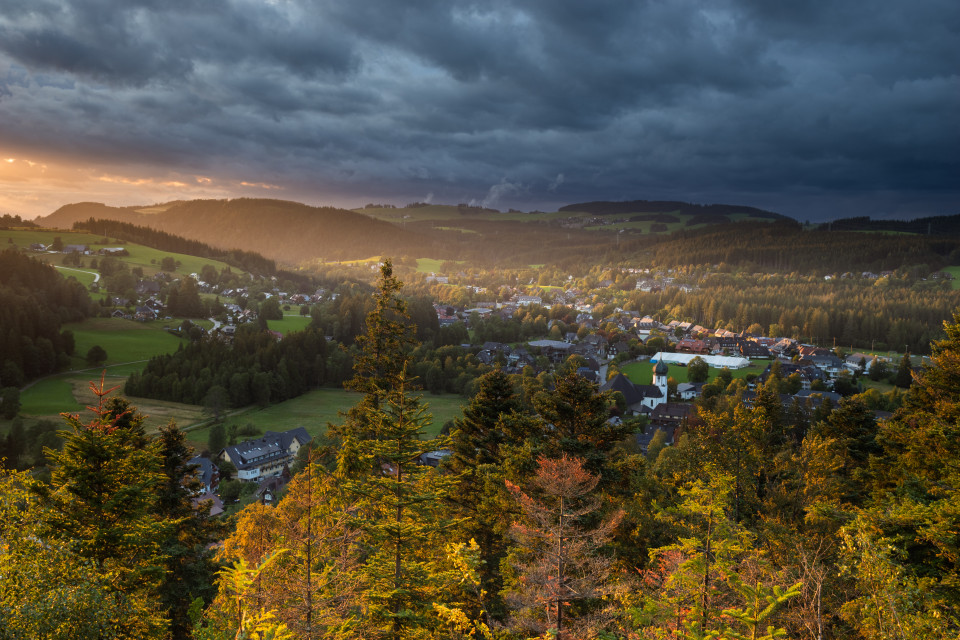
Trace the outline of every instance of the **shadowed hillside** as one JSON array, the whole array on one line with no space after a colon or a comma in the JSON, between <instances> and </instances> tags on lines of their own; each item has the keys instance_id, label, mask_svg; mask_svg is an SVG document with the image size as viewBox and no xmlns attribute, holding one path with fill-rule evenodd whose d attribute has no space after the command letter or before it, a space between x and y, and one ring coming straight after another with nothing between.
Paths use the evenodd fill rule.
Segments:
<instances>
[{"instance_id":1,"label":"shadowed hillside","mask_svg":"<svg viewBox=\"0 0 960 640\"><path fill-rule=\"evenodd\" d=\"M218 248L253 251L280 262L295 264L313 259L346 260L370 257L391 250L414 254L431 252L432 242L417 233L346 210L329 207L313 207L296 202L262 199L234 199L230 200L194 200L147 208L139 207L111 207L97 203L82 203L65 206L49 216L36 221L44 226L66 228L92 217L127 222L197 240Z\"/></svg>"},{"instance_id":2,"label":"shadowed hillside","mask_svg":"<svg viewBox=\"0 0 960 640\"><path fill-rule=\"evenodd\" d=\"M619 202L607 201L600 201L572 204L561 207L558 211L569 212L583 212L595 215L650 214L661 214L678 213L705 217L708 222L727 215L744 214L750 217L771 219L790 220L787 216L747 206L719 204L702 205L676 201L658 201L636 200Z\"/></svg>"}]
</instances>

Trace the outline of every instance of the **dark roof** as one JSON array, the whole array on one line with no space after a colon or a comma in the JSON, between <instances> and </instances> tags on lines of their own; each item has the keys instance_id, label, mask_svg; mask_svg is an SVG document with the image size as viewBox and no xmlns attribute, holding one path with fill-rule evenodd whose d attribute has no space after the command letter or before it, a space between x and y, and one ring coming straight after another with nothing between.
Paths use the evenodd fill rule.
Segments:
<instances>
[{"instance_id":1,"label":"dark roof","mask_svg":"<svg viewBox=\"0 0 960 640\"><path fill-rule=\"evenodd\" d=\"M302 426L282 433L267 431L262 438L247 441L226 447L226 451L237 470L253 467L259 467L269 460L285 458L289 455L289 448L295 438L302 447L312 439Z\"/></svg>"},{"instance_id":2,"label":"dark roof","mask_svg":"<svg viewBox=\"0 0 960 640\"><path fill-rule=\"evenodd\" d=\"M667 364L661 360L654 366L654 375L667 375L669 372L669 368Z\"/></svg>"},{"instance_id":3,"label":"dark roof","mask_svg":"<svg viewBox=\"0 0 960 640\"><path fill-rule=\"evenodd\" d=\"M662 426L655 429L648 429L643 433L639 433L634 436L636 443L643 453L646 454L650 442L651 442L657 431L663 431L666 435L666 443L669 444L673 443L675 427L671 425L672 426Z\"/></svg>"},{"instance_id":4,"label":"dark roof","mask_svg":"<svg viewBox=\"0 0 960 640\"><path fill-rule=\"evenodd\" d=\"M830 399L834 404L838 404L842 397L839 393L827 391L819 391L807 389L802 389L795 394L795 397L805 399L812 396L820 395L824 399Z\"/></svg>"},{"instance_id":5,"label":"dark roof","mask_svg":"<svg viewBox=\"0 0 960 640\"><path fill-rule=\"evenodd\" d=\"M645 396L641 392L624 374L618 373L615 377L608 381L601 387L601 391L609 391L607 390L619 391L624 397L628 407L641 402Z\"/></svg>"},{"instance_id":6,"label":"dark roof","mask_svg":"<svg viewBox=\"0 0 960 640\"><path fill-rule=\"evenodd\" d=\"M659 404L652 412L651 417L654 421L660 420L679 421L687 418L694 414L694 405L685 403L668 403Z\"/></svg>"},{"instance_id":7,"label":"dark roof","mask_svg":"<svg viewBox=\"0 0 960 640\"><path fill-rule=\"evenodd\" d=\"M187 465L197 465L198 469L197 472L198 476L205 486L205 487L209 487L212 481L214 470L214 466L210 459L205 457L197 456L188 461Z\"/></svg>"}]
</instances>

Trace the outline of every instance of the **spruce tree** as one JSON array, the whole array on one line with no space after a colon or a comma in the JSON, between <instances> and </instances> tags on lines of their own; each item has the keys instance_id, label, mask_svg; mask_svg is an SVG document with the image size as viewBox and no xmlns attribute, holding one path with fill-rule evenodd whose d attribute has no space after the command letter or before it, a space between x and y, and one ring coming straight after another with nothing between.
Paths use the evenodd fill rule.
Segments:
<instances>
[{"instance_id":1,"label":"spruce tree","mask_svg":"<svg viewBox=\"0 0 960 640\"><path fill-rule=\"evenodd\" d=\"M909 388L912 382L912 365L909 352L904 354L899 365L894 382L896 386L904 389Z\"/></svg>"},{"instance_id":2,"label":"spruce tree","mask_svg":"<svg viewBox=\"0 0 960 640\"><path fill-rule=\"evenodd\" d=\"M188 614L192 602L199 598L208 602L215 596L213 587L215 568L211 546L222 538L223 526L208 518L209 502L194 506L193 497L203 491L203 484L195 474L196 465L189 465L188 461L192 456L187 446L184 434L173 421L161 428L157 441L162 462L162 481L158 487L157 514L171 525L163 542L166 572L159 589L162 604L170 617L171 637L176 640L188 638L192 624Z\"/></svg>"},{"instance_id":3,"label":"spruce tree","mask_svg":"<svg viewBox=\"0 0 960 640\"><path fill-rule=\"evenodd\" d=\"M423 439L430 419L406 372L412 340L404 302L399 293L402 284L393 275L390 261L384 262L373 309L366 318L366 330L357 340L359 352L355 359L354 377L346 386L364 392L364 398L347 414L345 424L333 430L342 440L336 463L336 472L344 486L359 499L353 511L356 524L362 529L367 558L357 573L365 589L366 612L357 630L364 638L429 638L438 621L431 604L444 602L451 595L444 568L444 532L454 524L445 514L445 502L453 489L454 478L419 462L424 453L450 448L449 438Z\"/></svg>"},{"instance_id":4,"label":"spruce tree","mask_svg":"<svg viewBox=\"0 0 960 640\"><path fill-rule=\"evenodd\" d=\"M102 378L99 385L91 383L91 388L98 399L93 418L85 423L77 414L62 414L70 429L59 432L64 441L62 451L44 450L51 467L51 485L37 487L49 512L44 534L66 545L71 553L90 562L94 572L109 579L109 591L120 598L138 603L138 612L115 622L120 632L149 637L165 629L167 621L162 607L158 605L159 588L164 579L168 559L164 544L172 530L171 522L158 514L158 496L164 477L161 468L162 458L157 444L149 442L144 434L143 418L104 399L113 389L104 390Z\"/></svg>"},{"instance_id":5,"label":"spruce tree","mask_svg":"<svg viewBox=\"0 0 960 640\"><path fill-rule=\"evenodd\" d=\"M523 406L508 375L498 368L476 379L476 394L463 412L463 417L455 419L452 437L452 454L448 462L449 468L459 475L459 486L451 499L458 513L465 518L461 528L462 540L476 540L480 562L477 571L482 593L482 608L497 618L505 617L505 606L499 594L503 583L499 565L506 552L506 535L511 513L516 512L515 502L509 498L504 482L513 465L509 459L514 449L522 447L529 436L543 433L542 422L521 412ZM521 480L517 477L510 477L515 483Z\"/></svg>"},{"instance_id":6,"label":"spruce tree","mask_svg":"<svg viewBox=\"0 0 960 640\"><path fill-rule=\"evenodd\" d=\"M594 637L612 617L609 607L603 600L615 590L612 560L600 554L601 547L609 541L624 513L620 509L599 523L590 525L603 500L596 490L600 477L586 471L582 460L563 455L557 459L540 458L538 470L526 491L508 482L507 486L519 504L522 514L509 530L517 545L509 558L515 577L505 595L513 610L510 626L522 632L565 639Z\"/></svg>"}]
</instances>

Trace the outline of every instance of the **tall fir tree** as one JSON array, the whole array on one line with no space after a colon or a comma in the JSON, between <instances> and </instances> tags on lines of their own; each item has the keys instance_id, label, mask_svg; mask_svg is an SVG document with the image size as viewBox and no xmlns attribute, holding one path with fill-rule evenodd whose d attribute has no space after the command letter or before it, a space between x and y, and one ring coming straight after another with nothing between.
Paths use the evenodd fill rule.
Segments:
<instances>
[{"instance_id":1,"label":"tall fir tree","mask_svg":"<svg viewBox=\"0 0 960 640\"><path fill-rule=\"evenodd\" d=\"M173 640L185 640L190 637L191 621L188 611L195 600L211 601L215 593L213 585L216 568L212 548L224 535L224 525L209 518L209 501L194 505L194 497L203 491L203 485L195 472L197 466L188 464L192 456L185 440L185 433L172 421L160 429L157 441L162 462L161 470L163 477L158 489L157 514L171 525L163 542L163 549L166 560L166 572L159 588L161 602L170 617L170 632Z\"/></svg>"},{"instance_id":2,"label":"tall fir tree","mask_svg":"<svg viewBox=\"0 0 960 640\"><path fill-rule=\"evenodd\" d=\"M463 540L476 540L479 562L477 572L483 597L480 608L497 618L506 617L505 605L500 594L503 582L499 566L506 553L510 515L518 510L505 487L504 480L521 481L512 458L518 451L523 458L531 457L523 446L528 438L543 434L543 422L537 418L522 413L523 405L509 376L499 368L476 379L476 392L460 418L455 419L452 435L452 452L448 462L449 468L459 475L458 488L451 498L457 511L464 519L459 531ZM471 611L471 615L478 616L480 611Z\"/></svg>"},{"instance_id":3,"label":"tall fir tree","mask_svg":"<svg viewBox=\"0 0 960 640\"><path fill-rule=\"evenodd\" d=\"M163 582L168 558L164 545L173 530L172 522L158 514L158 495L164 480L159 446L145 438L142 418L105 398L114 389L104 389L102 378L99 384L89 385L99 400L92 419L85 423L76 414L62 414L70 429L60 432L65 444L61 451L45 450L51 465L51 485L37 487L49 512L44 534L64 544L79 557L90 561L97 575L109 576L110 589L117 597L141 603L138 611L115 622L117 633L150 637L167 632L167 617L162 606L158 606L160 586Z\"/></svg>"},{"instance_id":4,"label":"tall fir tree","mask_svg":"<svg viewBox=\"0 0 960 640\"><path fill-rule=\"evenodd\" d=\"M842 530L848 573L853 577L860 591L843 608L845 618L867 638L892 638L907 637L952 638L960 634L960 517L960 391L960 310L954 312L953 321L944 323L945 339L932 343L931 364L922 370L906 394L904 405L891 419L880 424L876 439L882 450L871 449L870 470L874 485L865 507Z\"/></svg>"},{"instance_id":5,"label":"tall fir tree","mask_svg":"<svg viewBox=\"0 0 960 640\"><path fill-rule=\"evenodd\" d=\"M366 558L356 572L365 589L365 613L356 630L364 638L431 638L439 622L431 604L445 602L452 594L445 565L444 534L454 523L447 514L446 501L454 486L455 478L420 463L422 454L449 448L449 438L425 439L425 429L430 419L407 374L412 339L405 304L399 293L402 283L393 276L390 260L383 263L373 310L367 315L365 332L358 339L359 352L355 359L355 376L347 386L365 393L363 399L347 414L344 426L333 430L343 439L336 460L336 473L345 488L359 498L354 511L357 526L362 530Z\"/></svg>"}]
</instances>

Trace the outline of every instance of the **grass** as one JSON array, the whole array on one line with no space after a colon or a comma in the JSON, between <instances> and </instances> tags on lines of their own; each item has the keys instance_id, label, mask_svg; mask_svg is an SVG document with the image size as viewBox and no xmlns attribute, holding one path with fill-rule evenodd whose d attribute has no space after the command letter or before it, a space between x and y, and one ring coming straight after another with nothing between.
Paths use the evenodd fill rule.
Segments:
<instances>
[{"instance_id":1,"label":"grass","mask_svg":"<svg viewBox=\"0 0 960 640\"><path fill-rule=\"evenodd\" d=\"M442 265L444 261L430 258L417 258L417 267L416 271L419 273L440 273Z\"/></svg>"},{"instance_id":2,"label":"grass","mask_svg":"<svg viewBox=\"0 0 960 640\"><path fill-rule=\"evenodd\" d=\"M866 376L861 376L859 379L865 389L875 389L882 393L887 393L896 387L896 386L886 380L878 381L874 381Z\"/></svg>"},{"instance_id":3,"label":"grass","mask_svg":"<svg viewBox=\"0 0 960 640\"><path fill-rule=\"evenodd\" d=\"M362 394L341 389L318 389L293 399L264 408L250 408L236 412L225 420L226 424L253 425L262 432L269 430L284 431L303 426L312 437L326 433L328 423L342 423L340 413L348 410L361 399ZM428 411L434 418L426 430L428 437L435 437L440 431L444 423L460 415L468 400L457 395L445 395L441 396L423 395L423 402L429 406ZM200 448L206 444L209 434L209 426L187 431L187 438Z\"/></svg>"},{"instance_id":4,"label":"grass","mask_svg":"<svg viewBox=\"0 0 960 640\"><path fill-rule=\"evenodd\" d=\"M92 283L96 281L97 272L93 271L80 269L73 267L58 266L54 265L60 274L66 278L73 278L75 279L86 287L89 287Z\"/></svg>"},{"instance_id":5,"label":"grass","mask_svg":"<svg viewBox=\"0 0 960 640\"><path fill-rule=\"evenodd\" d=\"M22 392L20 413L26 416L49 417L58 417L60 412L76 412L83 409L73 394L73 383L68 377L57 377L40 381L26 390Z\"/></svg>"},{"instance_id":6,"label":"grass","mask_svg":"<svg viewBox=\"0 0 960 640\"><path fill-rule=\"evenodd\" d=\"M97 368L83 371L73 372L42 380L24 391L21 396L21 415L28 419L24 422L29 427L33 422L43 419L59 422L61 412L80 413L82 418L90 417L86 407L94 403L95 397L89 386L91 382L99 383L100 372L104 369ZM147 417L145 423L148 431L153 432L172 419L180 425L185 426L202 420L201 407L134 397L127 397L131 404ZM107 367L104 383L106 389L120 385L119 394L128 375L140 366L127 365L116 367Z\"/></svg>"},{"instance_id":7,"label":"grass","mask_svg":"<svg viewBox=\"0 0 960 640\"><path fill-rule=\"evenodd\" d=\"M284 313L283 320L268 320L268 326L270 330L279 332L285 335L292 332L300 331L306 328L312 320L311 316L302 316L297 313Z\"/></svg>"},{"instance_id":8,"label":"grass","mask_svg":"<svg viewBox=\"0 0 960 640\"><path fill-rule=\"evenodd\" d=\"M960 289L960 266L951 266L943 269L943 271L949 273L953 276L953 280L950 281L952 289L955 290Z\"/></svg>"},{"instance_id":9,"label":"grass","mask_svg":"<svg viewBox=\"0 0 960 640\"><path fill-rule=\"evenodd\" d=\"M107 364L113 364L145 360L156 355L174 352L181 343L181 339L165 330L164 327L177 328L183 320L157 321L144 323L118 318L92 318L79 323L64 325L63 329L70 329L74 334L76 346L75 368L83 368L87 366L82 360L92 346L99 345L105 349L108 357Z\"/></svg>"},{"instance_id":10,"label":"grass","mask_svg":"<svg viewBox=\"0 0 960 640\"><path fill-rule=\"evenodd\" d=\"M114 240L105 244L101 242L103 236L95 234L62 230L0 230L0 248L7 246L29 247L33 243L51 244L58 235L65 244L88 244L93 251L104 247L124 247L131 255L117 258L131 267L142 267L145 276L151 276L159 271L161 262L164 257L171 256L180 264L175 273L182 275L200 272L203 266L208 264L214 266L218 272L229 265L212 259L163 251L137 244ZM64 255L55 253L31 253L35 258L58 266L62 261ZM81 274L74 272L62 272L66 275L71 274L86 285L93 281L86 282L80 278ZM89 265L92 256L82 256L83 265ZM230 267L236 274L244 271Z\"/></svg>"}]
</instances>

